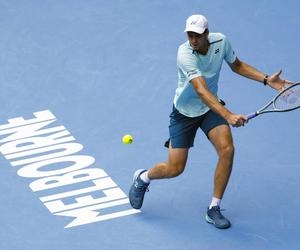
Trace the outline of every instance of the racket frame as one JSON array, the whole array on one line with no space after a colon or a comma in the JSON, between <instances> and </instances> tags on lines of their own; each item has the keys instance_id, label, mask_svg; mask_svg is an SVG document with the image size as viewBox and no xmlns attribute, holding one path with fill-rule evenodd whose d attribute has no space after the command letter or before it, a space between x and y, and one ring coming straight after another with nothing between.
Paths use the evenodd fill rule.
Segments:
<instances>
[{"instance_id":1,"label":"racket frame","mask_svg":"<svg viewBox=\"0 0 300 250\"><path fill-rule=\"evenodd\" d=\"M256 117L257 116L264 113L279 112L286 112L294 110L300 108L300 105L297 106L289 109L277 109L275 106L275 101L284 93L290 89L296 86L300 85L300 82L293 84L286 88L276 95L273 99L260 109L255 112L248 115L247 116L248 120L249 120ZM273 106L273 109L266 110L269 106Z\"/></svg>"}]
</instances>

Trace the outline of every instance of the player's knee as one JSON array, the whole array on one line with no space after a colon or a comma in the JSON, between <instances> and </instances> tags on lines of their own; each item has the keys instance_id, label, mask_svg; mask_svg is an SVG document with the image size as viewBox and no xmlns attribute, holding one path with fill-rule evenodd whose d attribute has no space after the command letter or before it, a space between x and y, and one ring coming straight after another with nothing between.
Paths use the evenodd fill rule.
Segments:
<instances>
[{"instance_id":1,"label":"player's knee","mask_svg":"<svg viewBox=\"0 0 300 250\"><path fill-rule=\"evenodd\" d=\"M220 152L220 156L223 157L229 158L233 157L234 153L234 149L235 150L233 145L231 144L226 144L228 145L224 145L221 149Z\"/></svg>"},{"instance_id":2,"label":"player's knee","mask_svg":"<svg viewBox=\"0 0 300 250\"><path fill-rule=\"evenodd\" d=\"M186 163L171 163L173 164L168 164L169 173L169 177L171 178L176 177L180 175L184 172L185 164Z\"/></svg>"}]
</instances>

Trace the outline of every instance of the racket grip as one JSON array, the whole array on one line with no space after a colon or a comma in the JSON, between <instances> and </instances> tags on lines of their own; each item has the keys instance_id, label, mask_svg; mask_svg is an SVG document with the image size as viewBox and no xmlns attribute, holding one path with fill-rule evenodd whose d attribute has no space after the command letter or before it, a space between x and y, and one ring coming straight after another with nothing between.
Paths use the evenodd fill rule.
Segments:
<instances>
[{"instance_id":1,"label":"racket grip","mask_svg":"<svg viewBox=\"0 0 300 250\"><path fill-rule=\"evenodd\" d=\"M257 113L253 113L248 115L247 116L248 120L249 120L256 117L257 115Z\"/></svg>"}]
</instances>

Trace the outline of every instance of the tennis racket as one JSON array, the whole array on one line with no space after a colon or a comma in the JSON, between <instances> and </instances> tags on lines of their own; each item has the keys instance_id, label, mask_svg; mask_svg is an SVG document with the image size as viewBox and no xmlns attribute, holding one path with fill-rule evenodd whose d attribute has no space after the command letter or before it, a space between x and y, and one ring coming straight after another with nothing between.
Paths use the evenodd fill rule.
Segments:
<instances>
[{"instance_id":1,"label":"tennis racket","mask_svg":"<svg viewBox=\"0 0 300 250\"><path fill-rule=\"evenodd\" d=\"M248 119L249 120L258 116L259 115L266 113L277 112L286 112L294 110L300 107L300 82L292 85L286 88L273 98L270 102L260 109L254 113L247 115Z\"/></svg>"}]
</instances>

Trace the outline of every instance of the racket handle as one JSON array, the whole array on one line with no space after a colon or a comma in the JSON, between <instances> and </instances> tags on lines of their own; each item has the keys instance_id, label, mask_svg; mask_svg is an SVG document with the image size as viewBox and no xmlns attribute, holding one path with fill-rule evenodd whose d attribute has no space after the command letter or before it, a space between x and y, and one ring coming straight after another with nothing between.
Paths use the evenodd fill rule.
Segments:
<instances>
[{"instance_id":1,"label":"racket handle","mask_svg":"<svg viewBox=\"0 0 300 250\"><path fill-rule=\"evenodd\" d=\"M248 115L247 116L248 120L249 120L256 117L258 114L257 113L253 113Z\"/></svg>"}]
</instances>

